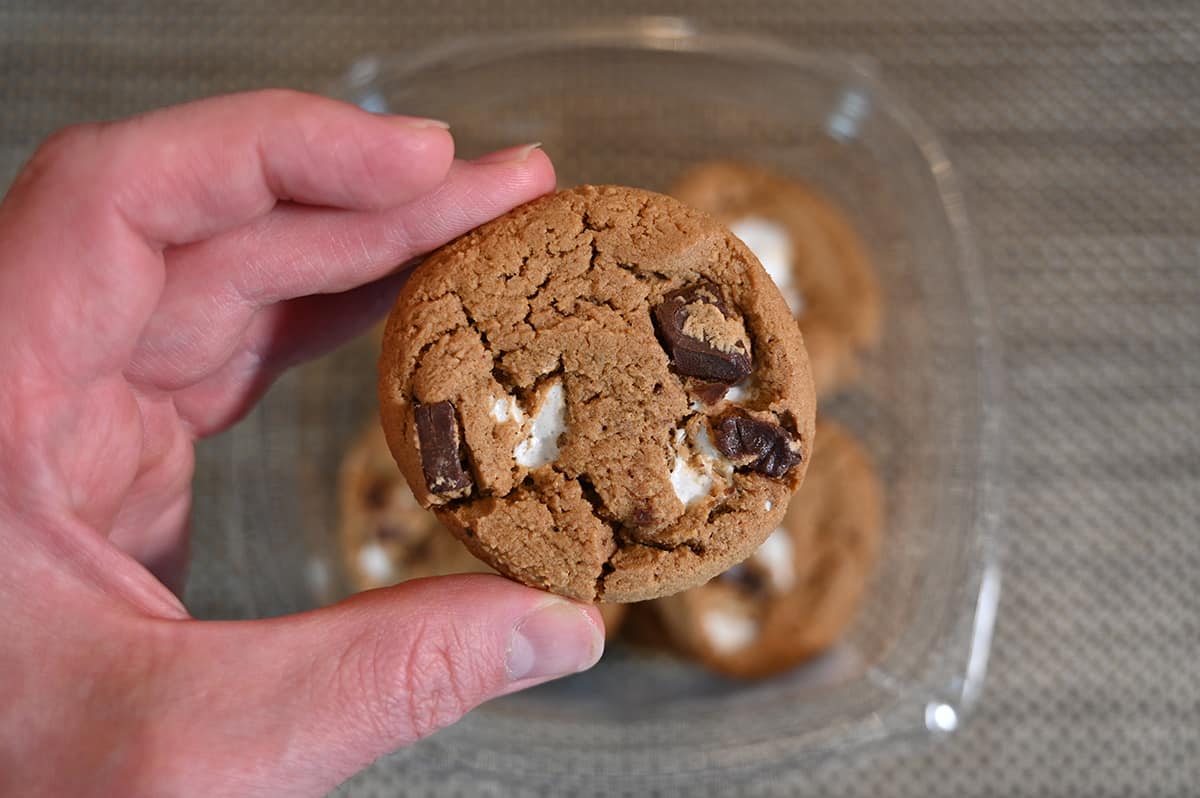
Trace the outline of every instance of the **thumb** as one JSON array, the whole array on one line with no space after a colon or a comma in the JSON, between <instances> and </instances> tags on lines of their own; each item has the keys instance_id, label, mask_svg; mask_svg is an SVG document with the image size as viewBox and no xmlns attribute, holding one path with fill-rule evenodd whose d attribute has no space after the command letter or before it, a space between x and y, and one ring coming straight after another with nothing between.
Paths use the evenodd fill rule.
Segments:
<instances>
[{"instance_id":1,"label":"thumb","mask_svg":"<svg viewBox=\"0 0 1200 798\"><path fill-rule=\"evenodd\" d=\"M362 594L330 608L268 621L190 623L178 658L174 658L169 715L155 724L156 745L170 761L171 776L188 794L321 795L378 757L442 728L487 699L592 667L603 651L603 627L597 610L487 574L425 579Z\"/></svg>"}]
</instances>

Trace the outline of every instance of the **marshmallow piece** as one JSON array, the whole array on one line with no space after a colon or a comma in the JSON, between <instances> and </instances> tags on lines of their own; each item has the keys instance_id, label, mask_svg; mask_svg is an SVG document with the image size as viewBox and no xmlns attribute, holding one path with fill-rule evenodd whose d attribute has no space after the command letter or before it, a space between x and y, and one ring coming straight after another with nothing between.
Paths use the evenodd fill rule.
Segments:
<instances>
[{"instance_id":1,"label":"marshmallow piece","mask_svg":"<svg viewBox=\"0 0 1200 798\"><path fill-rule=\"evenodd\" d=\"M705 469L710 473L715 473L727 478L733 473L733 465L713 444L708 433L708 428L706 424L700 424L698 428L693 442Z\"/></svg>"},{"instance_id":2,"label":"marshmallow piece","mask_svg":"<svg viewBox=\"0 0 1200 798\"><path fill-rule=\"evenodd\" d=\"M565 399L561 380L555 380L544 393L541 405L534 414L526 436L514 449L514 457L517 464L530 469L541 467L556 460L559 454L558 439L566 431L565 410Z\"/></svg>"},{"instance_id":3,"label":"marshmallow piece","mask_svg":"<svg viewBox=\"0 0 1200 798\"><path fill-rule=\"evenodd\" d=\"M757 624L754 619L727 608L712 608L701 615L702 630L708 641L716 651L722 654L729 654L744 648L754 641L758 632Z\"/></svg>"},{"instance_id":4,"label":"marshmallow piece","mask_svg":"<svg viewBox=\"0 0 1200 798\"><path fill-rule=\"evenodd\" d=\"M396 577L396 573L390 557L385 549L379 544L374 541L363 546L358 552L357 561L359 568L367 577L374 581L383 583L393 581Z\"/></svg>"},{"instance_id":5,"label":"marshmallow piece","mask_svg":"<svg viewBox=\"0 0 1200 798\"><path fill-rule=\"evenodd\" d=\"M737 384L728 389L725 395L725 400L735 403L741 403L751 398L752 394L750 390L743 384Z\"/></svg>"},{"instance_id":6,"label":"marshmallow piece","mask_svg":"<svg viewBox=\"0 0 1200 798\"><path fill-rule=\"evenodd\" d=\"M506 396L502 398L489 397L490 406L490 413L493 419L500 423L505 423L511 421L521 424L527 419L515 397Z\"/></svg>"},{"instance_id":7,"label":"marshmallow piece","mask_svg":"<svg viewBox=\"0 0 1200 798\"><path fill-rule=\"evenodd\" d=\"M686 508L690 507L698 501L709 495L712 489L713 481L710 474L691 465L692 456L684 441L685 432L682 428L675 431L676 453L670 479L675 495Z\"/></svg>"},{"instance_id":8,"label":"marshmallow piece","mask_svg":"<svg viewBox=\"0 0 1200 798\"><path fill-rule=\"evenodd\" d=\"M712 493L715 475L727 479L732 474L733 466L716 448L709 437L706 425L700 424L689 445L686 431L680 427L675 430L675 458L670 480L676 496L687 509Z\"/></svg>"},{"instance_id":9,"label":"marshmallow piece","mask_svg":"<svg viewBox=\"0 0 1200 798\"><path fill-rule=\"evenodd\" d=\"M793 562L793 544L790 536L785 528L779 527L772 532L752 557L765 568L775 589L781 592L786 592L794 585L796 577Z\"/></svg>"},{"instance_id":10,"label":"marshmallow piece","mask_svg":"<svg viewBox=\"0 0 1200 798\"><path fill-rule=\"evenodd\" d=\"M729 224L730 231L745 243L758 259L780 291L793 315L798 316L803 313L805 306L803 294L795 284L792 268L792 245L786 229L776 222L757 216L746 216Z\"/></svg>"}]
</instances>

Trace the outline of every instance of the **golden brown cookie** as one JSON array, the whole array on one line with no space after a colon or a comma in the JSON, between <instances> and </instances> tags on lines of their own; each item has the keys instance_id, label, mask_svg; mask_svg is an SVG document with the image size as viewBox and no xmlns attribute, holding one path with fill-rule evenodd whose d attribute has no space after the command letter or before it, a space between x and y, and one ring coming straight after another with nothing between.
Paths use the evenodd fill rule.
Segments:
<instances>
[{"instance_id":1,"label":"golden brown cookie","mask_svg":"<svg viewBox=\"0 0 1200 798\"><path fill-rule=\"evenodd\" d=\"M751 558L698 588L650 603L650 608L658 616L670 644L716 671L734 677L757 678L784 671L831 646L853 619L877 557L882 529L882 487L863 449L846 431L829 421L818 424L816 450L804 485L793 500L783 521Z\"/></svg>"},{"instance_id":2,"label":"golden brown cookie","mask_svg":"<svg viewBox=\"0 0 1200 798\"><path fill-rule=\"evenodd\" d=\"M704 582L752 553L781 519L783 506L803 479L814 430L815 399L801 336L778 290L747 248L711 218L663 195L630 188L586 186L541 198L490 222L429 256L409 279L387 323L380 366L379 401L389 445L414 492L481 559L512 579L586 601L626 602L667 595Z\"/></svg>"},{"instance_id":3,"label":"golden brown cookie","mask_svg":"<svg viewBox=\"0 0 1200 798\"><path fill-rule=\"evenodd\" d=\"M345 454L340 473L340 513L339 538L348 574L355 589L364 590L387 586L413 578L475 572L492 572L490 568L476 558L426 510L417 503L395 464L378 423L372 421ZM615 635L622 624L627 605L603 604L599 606L609 637Z\"/></svg>"},{"instance_id":4,"label":"golden brown cookie","mask_svg":"<svg viewBox=\"0 0 1200 798\"><path fill-rule=\"evenodd\" d=\"M865 245L842 213L808 187L751 165L727 162L712 162L693 168L674 184L670 193L689 204L713 214L747 244L774 279L797 318L808 350L818 396L826 396L856 378L860 353L878 343L881 330L881 302L879 285Z\"/></svg>"}]
</instances>

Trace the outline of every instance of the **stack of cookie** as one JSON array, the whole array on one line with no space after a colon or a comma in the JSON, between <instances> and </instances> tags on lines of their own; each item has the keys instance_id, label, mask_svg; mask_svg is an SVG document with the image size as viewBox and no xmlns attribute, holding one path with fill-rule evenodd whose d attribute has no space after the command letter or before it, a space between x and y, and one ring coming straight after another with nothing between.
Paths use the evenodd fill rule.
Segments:
<instances>
[{"instance_id":1,"label":"stack of cookie","mask_svg":"<svg viewBox=\"0 0 1200 798\"><path fill-rule=\"evenodd\" d=\"M877 558L883 524L882 485L863 448L846 429L831 421L820 421L806 480L788 507L784 519L752 557L700 587L647 603L653 623L637 625L652 629L678 651L722 674L755 679L784 671L834 645L854 617ZM677 181L671 193L690 205L711 213L747 244L779 287L803 334L819 399L826 398L851 386L859 372L860 356L877 342L881 328L881 294L865 245L839 210L804 185L746 164L715 162L694 168Z\"/></svg>"},{"instance_id":2,"label":"stack of cookie","mask_svg":"<svg viewBox=\"0 0 1200 798\"><path fill-rule=\"evenodd\" d=\"M751 168L713 163L683 178L675 193L712 217L662 195L615 187L573 189L529 204L438 251L414 274L393 312L382 345L380 400L386 438L373 423L347 455L342 472L342 541L352 579L363 589L424 575L492 569L529 584L584 600L602 600L612 635L628 603L648 598L641 612L660 621L663 642L721 672L750 678L779 671L830 645L853 613L873 561L881 523L879 488L860 446L832 423L815 432L814 382L826 394L854 377L858 354L879 332L878 294L863 248L839 214L804 188ZM811 369L794 320L813 340ZM391 461L393 455L413 489L409 491ZM809 473L799 500L788 502Z\"/></svg>"}]
</instances>

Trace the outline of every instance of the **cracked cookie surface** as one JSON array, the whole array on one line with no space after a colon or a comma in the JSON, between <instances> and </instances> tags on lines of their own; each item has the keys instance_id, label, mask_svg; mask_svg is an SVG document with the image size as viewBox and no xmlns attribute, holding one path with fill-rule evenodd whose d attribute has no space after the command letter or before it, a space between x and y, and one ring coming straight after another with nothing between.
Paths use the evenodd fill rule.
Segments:
<instances>
[{"instance_id":1,"label":"cracked cookie surface","mask_svg":"<svg viewBox=\"0 0 1200 798\"><path fill-rule=\"evenodd\" d=\"M788 498L802 482L814 434L815 399L805 349L784 300L751 252L713 219L666 196L630 188L585 186L534 200L436 251L413 272L388 320L380 363L379 404L389 446L420 504L430 508L478 557L510 578L586 601L630 602L667 595L704 582L752 553L779 522Z\"/></svg>"}]
</instances>

